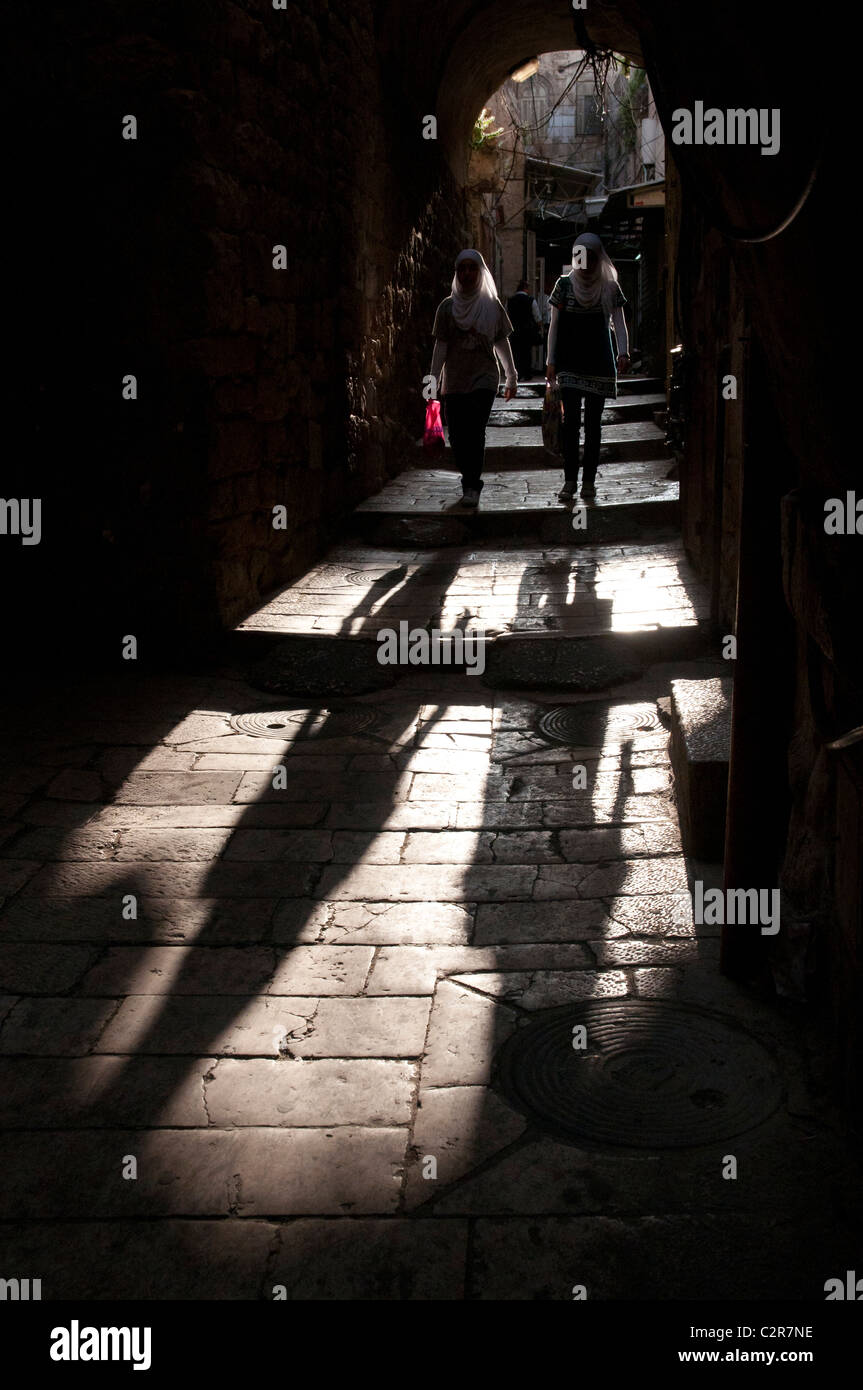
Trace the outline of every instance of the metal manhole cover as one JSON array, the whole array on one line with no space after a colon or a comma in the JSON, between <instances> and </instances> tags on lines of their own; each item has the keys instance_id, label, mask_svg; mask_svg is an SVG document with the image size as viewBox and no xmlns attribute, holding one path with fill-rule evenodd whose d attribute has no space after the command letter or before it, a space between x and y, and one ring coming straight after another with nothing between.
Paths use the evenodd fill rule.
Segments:
<instances>
[{"instance_id":1,"label":"metal manhole cover","mask_svg":"<svg viewBox=\"0 0 863 1390\"><path fill-rule=\"evenodd\" d=\"M375 570L348 571L344 575L345 582L354 586L365 587L382 583L386 580L391 580L393 584L400 584L406 580L421 586L431 581L443 581L448 582L455 576L458 567L451 564L429 564L421 566L413 575L405 575L404 567Z\"/></svg>"},{"instance_id":2,"label":"metal manhole cover","mask_svg":"<svg viewBox=\"0 0 863 1390\"><path fill-rule=\"evenodd\" d=\"M665 728L655 703L610 705L604 702L585 702L552 708L537 720L537 732L551 741L578 746L602 746L608 743L620 741L641 732L657 732Z\"/></svg>"},{"instance_id":3,"label":"metal manhole cover","mask_svg":"<svg viewBox=\"0 0 863 1390\"><path fill-rule=\"evenodd\" d=\"M376 711L359 706L340 709L318 709L310 710L296 709L249 712L231 716L230 724L237 732L264 738L298 738L343 737L369 730L376 722Z\"/></svg>"},{"instance_id":4,"label":"metal manhole cover","mask_svg":"<svg viewBox=\"0 0 863 1390\"><path fill-rule=\"evenodd\" d=\"M382 582L392 576L394 582L398 577L405 578L403 573L395 572L391 569L348 571L344 574L344 579L347 584L363 587Z\"/></svg>"},{"instance_id":5,"label":"metal manhole cover","mask_svg":"<svg viewBox=\"0 0 863 1390\"><path fill-rule=\"evenodd\" d=\"M732 1024L685 1006L659 1001L588 1001L527 1024L507 1041L498 1056L498 1086L510 1104L533 1119L541 1128L590 1144L656 1149L696 1146L730 1138L766 1120L780 1104L783 1090L773 1060L755 1039ZM587 1029L584 1049L572 1047L578 1025Z\"/></svg>"}]
</instances>

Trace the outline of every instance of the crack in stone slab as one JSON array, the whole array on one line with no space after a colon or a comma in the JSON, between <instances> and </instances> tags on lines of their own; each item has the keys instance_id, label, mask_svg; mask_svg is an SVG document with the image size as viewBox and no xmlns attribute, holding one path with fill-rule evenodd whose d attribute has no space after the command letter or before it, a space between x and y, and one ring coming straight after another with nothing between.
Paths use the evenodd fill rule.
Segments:
<instances>
[{"instance_id":1,"label":"crack in stone slab","mask_svg":"<svg viewBox=\"0 0 863 1390\"><path fill-rule=\"evenodd\" d=\"M292 1060L303 1060L290 1049L290 1042L303 1042L312 1036L315 1030L315 1021L322 1001L318 999L313 1012L306 1020L303 1028L295 1028L289 1033L284 1034L278 1044L278 1052L280 1057Z\"/></svg>"},{"instance_id":2,"label":"crack in stone slab","mask_svg":"<svg viewBox=\"0 0 863 1390\"><path fill-rule=\"evenodd\" d=\"M234 1217L239 1217L241 1213L241 1208L249 1204L242 1199L241 1186L241 1174L233 1174L227 1181L228 1215Z\"/></svg>"},{"instance_id":3,"label":"crack in stone slab","mask_svg":"<svg viewBox=\"0 0 863 1390\"><path fill-rule=\"evenodd\" d=\"M212 1123L212 1121L208 1107L206 1090L207 1084L215 1079L215 1075L218 1065L219 1059L214 1059L213 1063L202 1075L201 1083L202 1091L202 1102L207 1122L208 1128Z\"/></svg>"}]
</instances>

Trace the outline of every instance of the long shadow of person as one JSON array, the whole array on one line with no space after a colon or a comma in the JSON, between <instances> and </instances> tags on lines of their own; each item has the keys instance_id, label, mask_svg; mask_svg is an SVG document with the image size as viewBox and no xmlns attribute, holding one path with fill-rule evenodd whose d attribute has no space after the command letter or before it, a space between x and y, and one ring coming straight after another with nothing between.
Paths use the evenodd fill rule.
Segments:
<instances>
[{"instance_id":1,"label":"long shadow of person","mask_svg":"<svg viewBox=\"0 0 863 1390\"><path fill-rule=\"evenodd\" d=\"M231 828L219 858L209 864L128 863L102 887L106 897L135 897L141 919L155 927L148 942L111 947L82 988L107 1007L98 1042L99 1076L81 1082L55 1171L58 1179L32 1196L28 1214L42 1219L73 1214L77 1222L179 1218L152 1231L163 1261L194 1283L202 1239L186 1217L295 1217L305 1212L392 1211L393 1171L404 1130L380 1128L379 1116L337 1079L332 1045L309 1042L321 1004L340 1000L341 1054L352 1058L415 1055L415 1041L394 1048L391 1038L358 1045L346 997L360 995L375 952L375 929L349 933L358 916L374 921L375 864L390 857L388 824L411 822L401 811L411 774L408 768L422 701L396 696L356 702L376 715L377 727L347 733L343 709L308 700L290 721L292 737L258 745L273 769L246 772L234 800L247 806ZM104 1231L90 1250L74 1240L65 1255L103 1296L159 1296L160 1282L152 1269L120 1278L105 1257ZM429 587L422 567L406 578L400 565L358 602L350 616L392 626L411 606L411 593ZM234 1274L228 1275L238 1222L209 1231L209 1256L222 1271L225 1285L199 1296L249 1296L250 1268L262 1269L254 1241ZM202 924L179 944L164 945L160 899L187 900L190 918ZM353 1160L352 1140L371 1126L377 1144L374 1172ZM246 1103L216 1104L220 1079L234 1085L245 1062ZM456 565L435 572L441 610ZM313 1195L304 1189L302 1176L310 1160L318 1173ZM396 906L382 940L400 940ZM360 1000L360 1013L374 1019L380 1000ZM123 1162L135 1158L136 1181L122 1181ZM313 1129L322 1147L313 1155L306 1145ZM410 1032L421 1011L409 1000Z\"/></svg>"}]
</instances>

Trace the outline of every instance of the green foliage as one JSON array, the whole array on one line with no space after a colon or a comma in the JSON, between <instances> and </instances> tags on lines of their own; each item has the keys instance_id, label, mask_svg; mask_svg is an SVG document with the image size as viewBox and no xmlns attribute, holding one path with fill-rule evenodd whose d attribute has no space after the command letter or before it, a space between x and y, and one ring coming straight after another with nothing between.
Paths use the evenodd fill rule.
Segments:
<instances>
[{"instance_id":1,"label":"green foliage","mask_svg":"<svg viewBox=\"0 0 863 1390\"><path fill-rule=\"evenodd\" d=\"M493 130L494 118L487 109L483 108L475 123L470 143L471 149L494 148L498 139L505 132L502 127Z\"/></svg>"},{"instance_id":2,"label":"green foliage","mask_svg":"<svg viewBox=\"0 0 863 1390\"><path fill-rule=\"evenodd\" d=\"M636 123L633 111L633 98L646 81L646 70L634 66L628 74L627 92L622 101L619 116L619 127L623 149L631 150L635 147Z\"/></svg>"}]
</instances>

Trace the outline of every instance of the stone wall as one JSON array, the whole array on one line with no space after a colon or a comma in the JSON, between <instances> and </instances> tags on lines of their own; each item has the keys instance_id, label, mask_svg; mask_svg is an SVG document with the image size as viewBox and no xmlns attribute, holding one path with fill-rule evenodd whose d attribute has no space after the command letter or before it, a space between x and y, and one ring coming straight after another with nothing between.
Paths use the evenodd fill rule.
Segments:
<instances>
[{"instance_id":1,"label":"stone wall","mask_svg":"<svg viewBox=\"0 0 863 1390\"><path fill-rule=\"evenodd\" d=\"M771 968L781 992L824 1005L835 1041L837 1089L849 1107L860 1106L863 1089L863 1032L856 1003L863 966L863 744L830 751L828 745L860 724L863 713L863 654L859 640L860 536L826 534L824 502L854 489L852 454L842 443L843 413L833 390L838 364L830 303L806 274L838 173L838 151L827 150L819 178L797 219L777 237L749 245L731 242L717 232L671 174L668 228L677 267L679 324L689 356L689 429L681 479L684 541L713 597L713 611L723 633L737 631L740 644L734 670L741 725L731 772L735 815L726 856L726 871L772 872L782 891L784 934L771 953ZM737 378L738 402L723 402L720 383L728 372Z\"/></svg>"},{"instance_id":2,"label":"stone wall","mask_svg":"<svg viewBox=\"0 0 863 1390\"><path fill-rule=\"evenodd\" d=\"M364 0L345 7L301 0L280 11L252 0L187 0L183 3L91 3L84 16L55 4L31 41L38 52L21 87L44 91L40 125L49 159L34 260L60 272L64 311L36 368L47 416L39 487L45 493L46 535L37 557L3 554L14 570L26 558L32 575L33 609L21 619L22 638L58 583L85 619L73 649L90 659L121 633L135 633L146 645L211 636L242 617L259 596L311 564L353 506L394 472L422 426L421 378L430 363L433 308L448 291L453 256L463 243L464 206L434 141L423 141L420 124L395 107L378 63L373 6ZM122 400L122 377L136 376L138 400ZM287 506L287 528L273 529L272 508ZM137 140L121 138L126 115L137 118ZM287 247L286 269L273 268L273 246Z\"/></svg>"}]
</instances>

